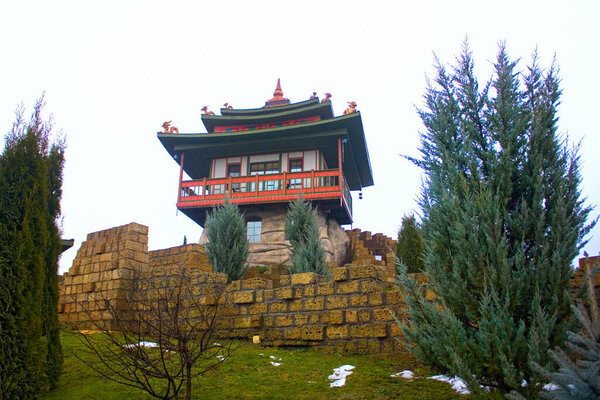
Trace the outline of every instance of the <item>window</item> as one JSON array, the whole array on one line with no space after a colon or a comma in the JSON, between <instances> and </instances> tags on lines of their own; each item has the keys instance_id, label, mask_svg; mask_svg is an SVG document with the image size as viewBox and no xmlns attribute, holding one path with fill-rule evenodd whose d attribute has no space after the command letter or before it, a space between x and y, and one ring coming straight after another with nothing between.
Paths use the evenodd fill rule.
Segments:
<instances>
[{"instance_id":1,"label":"window","mask_svg":"<svg viewBox=\"0 0 600 400\"><path fill-rule=\"evenodd\" d=\"M290 159L289 161L289 165L288 172L292 173L295 172L301 172L303 169L303 159ZM287 188L290 189L298 189L302 187L302 182L300 178L289 179Z\"/></svg>"},{"instance_id":2,"label":"window","mask_svg":"<svg viewBox=\"0 0 600 400\"><path fill-rule=\"evenodd\" d=\"M227 169L227 176L230 177L239 177L240 175L240 164L238 163L236 164L228 164ZM238 192L240 191L240 187L239 183L233 183L232 186L232 192Z\"/></svg>"},{"instance_id":3,"label":"window","mask_svg":"<svg viewBox=\"0 0 600 400\"><path fill-rule=\"evenodd\" d=\"M247 221L247 240L252 243L259 243L261 238L261 235L262 221L258 220L254 220L252 221Z\"/></svg>"},{"instance_id":4,"label":"window","mask_svg":"<svg viewBox=\"0 0 600 400\"><path fill-rule=\"evenodd\" d=\"M259 162L250 164L250 175L259 175L278 174L280 171L280 161L270 161L268 162ZM261 181L259 184L259 191L268 191L279 190L279 180L270 180L268 181ZM256 190L253 182L251 190Z\"/></svg>"}]
</instances>

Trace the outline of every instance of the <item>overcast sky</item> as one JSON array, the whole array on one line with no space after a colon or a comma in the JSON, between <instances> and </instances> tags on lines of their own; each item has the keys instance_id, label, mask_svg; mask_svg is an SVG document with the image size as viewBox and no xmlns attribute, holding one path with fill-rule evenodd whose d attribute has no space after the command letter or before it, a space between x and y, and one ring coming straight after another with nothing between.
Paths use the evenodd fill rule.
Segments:
<instances>
[{"instance_id":1,"label":"overcast sky","mask_svg":"<svg viewBox=\"0 0 600 400\"><path fill-rule=\"evenodd\" d=\"M376 185L364 190L362 201L354 194L354 227L395 236L403 215L415 210L421 172L398 155L416 153L422 126L415 109L422 106L427 76L433 76L434 52L443 63L452 63L467 35L471 45L480 79L487 81L500 41L505 40L511 57L520 59L523 70L537 47L543 66L548 66L556 53L564 92L559 112L559 129L581 145L583 194L591 204L600 205L600 140L598 121L600 84L598 79L600 26L597 22L600 8L597 1L355 1L117 1L54 1L4 1L0 6L0 133L8 132L14 120L14 108L24 102L29 115L33 101L46 91L48 111L68 139L62 205L64 238L75 238L75 247L63 254L59 271L66 272L87 233L135 221L150 226L149 249L166 248L199 239L202 229L175 208L179 169L155 136L163 121L170 120L183 133L205 132L200 117L204 104L216 112L227 101L235 108L257 108L271 97L278 77L285 96L293 102L307 100L314 90L321 97L330 91L335 115L342 114L348 100L356 101L361 112ZM600 227L596 227L586 248L592 256L600 252Z\"/></svg>"}]
</instances>

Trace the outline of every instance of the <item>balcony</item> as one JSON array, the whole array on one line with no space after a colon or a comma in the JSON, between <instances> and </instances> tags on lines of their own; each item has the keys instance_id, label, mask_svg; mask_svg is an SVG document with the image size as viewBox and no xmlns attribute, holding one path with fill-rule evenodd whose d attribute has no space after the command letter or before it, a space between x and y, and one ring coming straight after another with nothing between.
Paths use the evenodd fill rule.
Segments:
<instances>
[{"instance_id":1,"label":"balcony","mask_svg":"<svg viewBox=\"0 0 600 400\"><path fill-rule=\"evenodd\" d=\"M304 198L311 201L330 200L339 200L339 205L345 215L340 219L346 223L352 223L352 201L349 188L341 171L337 170L326 170L297 172L222 178L195 180L181 182L177 207L181 209L200 208L208 208L221 204L227 197L233 203L240 205L247 205L264 203L291 202L300 195Z\"/></svg>"}]
</instances>

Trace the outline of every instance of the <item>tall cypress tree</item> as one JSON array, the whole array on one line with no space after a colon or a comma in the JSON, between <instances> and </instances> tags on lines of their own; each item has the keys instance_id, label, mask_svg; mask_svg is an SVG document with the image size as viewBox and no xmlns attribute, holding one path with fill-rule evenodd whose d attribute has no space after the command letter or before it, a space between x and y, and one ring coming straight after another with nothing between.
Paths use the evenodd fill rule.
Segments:
<instances>
[{"instance_id":1,"label":"tall cypress tree","mask_svg":"<svg viewBox=\"0 0 600 400\"><path fill-rule=\"evenodd\" d=\"M23 121L23 109L17 111L17 119L6 139L5 147L0 160L0 390L4 397L24 399L37 397L42 390L56 386L62 363L62 352L59 339L57 311L58 299L57 266L60 249L60 236L56 222L59 215L65 144L61 141L50 143L51 124L43 120L41 115L44 105L43 96L35 105L32 117L28 124Z\"/></svg>"},{"instance_id":2,"label":"tall cypress tree","mask_svg":"<svg viewBox=\"0 0 600 400\"><path fill-rule=\"evenodd\" d=\"M438 63L436 78L425 94L425 108L419 112L426 129L421 138L421 158L413 160L426 174L421 200L425 246L425 274L438 298L427 301L414 281L402 273L401 283L406 291L411 321L403 330L419 359L447 373L462 376L479 395L493 397L513 391L532 398L539 390L541 377L530 367L532 361L545 366L548 362L548 350L562 343L570 316L569 283L572 271L570 264L583 244L583 238L591 227L585 222L590 210L580 197L579 155L557 133L557 108L561 92L555 66L543 73L535 56L531 66L522 73L517 70L517 63L510 60L502 44L497 57L493 79L481 89L474 74L472 56L466 45L455 67L449 70Z\"/></svg>"}]
</instances>

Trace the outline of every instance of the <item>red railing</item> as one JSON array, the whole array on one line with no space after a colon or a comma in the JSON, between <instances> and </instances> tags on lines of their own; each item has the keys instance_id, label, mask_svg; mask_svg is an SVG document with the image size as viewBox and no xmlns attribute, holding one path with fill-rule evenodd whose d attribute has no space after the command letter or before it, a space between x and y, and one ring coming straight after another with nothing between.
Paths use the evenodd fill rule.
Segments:
<instances>
[{"instance_id":1,"label":"red railing","mask_svg":"<svg viewBox=\"0 0 600 400\"><path fill-rule=\"evenodd\" d=\"M226 198L235 203L247 203L271 201L291 201L301 194L305 199L328 199L339 198L343 200L344 205L351 217L352 213L352 202L349 190L344 178L337 169L335 170L305 171L301 172L233 177L197 180L180 182L178 206L204 206L209 207L223 202Z\"/></svg>"}]
</instances>

